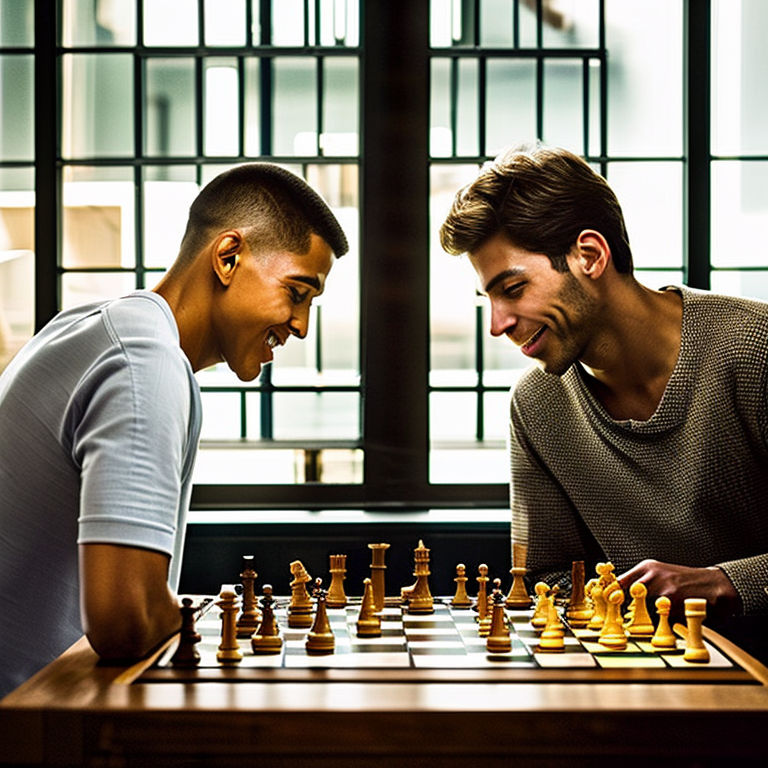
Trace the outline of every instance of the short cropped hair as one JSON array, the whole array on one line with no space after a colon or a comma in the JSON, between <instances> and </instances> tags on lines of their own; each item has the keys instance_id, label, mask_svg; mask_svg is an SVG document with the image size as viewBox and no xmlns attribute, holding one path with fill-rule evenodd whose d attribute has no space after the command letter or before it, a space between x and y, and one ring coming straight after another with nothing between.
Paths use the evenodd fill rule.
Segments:
<instances>
[{"instance_id":1,"label":"short cropped hair","mask_svg":"<svg viewBox=\"0 0 768 768\"><path fill-rule=\"evenodd\" d=\"M187 225L181 246L181 258L191 258L220 232L230 229L241 229L250 249L256 253L277 249L303 254L310 249L312 234L317 234L325 240L338 258L348 251L348 241L338 221L322 197L301 178L281 167L270 163L250 163L237 166L218 175L202 189L190 207Z\"/></svg>"},{"instance_id":2,"label":"short cropped hair","mask_svg":"<svg viewBox=\"0 0 768 768\"><path fill-rule=\"evenodd\" d=\"M501 231L515 247L548 256L554 269L561 272L568 271L567 256L583 229L593 229L601 233L609 245L615 267L619 273L631 274L633 270L632 256L622 211L616 196L604 178L594 171L583 159L565 149L538 147L510 149L482 168L475 180L457 192L450 211L440 230L440 239L444 251L456 255L473 252Z\"/></svg>"}]
</instances>

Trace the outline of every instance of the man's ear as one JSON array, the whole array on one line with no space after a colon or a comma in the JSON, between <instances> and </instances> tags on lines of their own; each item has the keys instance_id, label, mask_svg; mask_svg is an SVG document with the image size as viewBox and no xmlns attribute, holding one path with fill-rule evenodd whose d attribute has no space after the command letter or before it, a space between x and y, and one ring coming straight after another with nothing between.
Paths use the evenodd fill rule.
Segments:
<instances>
[{"instance_id":1,"label":"man's ear","mask_svg":"<svg viewBox=\"0 0 768 768\"><path fill-rule=\"evenodd\" d=\"M581 231L578 236L572 253L579 271L590 279L597 279L604 273L611 260L611 254L610 247L601 233L595 230L587 230Z\"/></svg>"},{"instance_id":2,"label":"man's ear","mask_svg":"<svg viewBox=\"0 0 768 768\"><path fill-rule=\"evenodd\" d=\"M225 286L229 285L239 265L245 243L242 234L235 230L222 232L214 241L211 254L213 271L220 282Z\"/></svg>"}]
</instances>

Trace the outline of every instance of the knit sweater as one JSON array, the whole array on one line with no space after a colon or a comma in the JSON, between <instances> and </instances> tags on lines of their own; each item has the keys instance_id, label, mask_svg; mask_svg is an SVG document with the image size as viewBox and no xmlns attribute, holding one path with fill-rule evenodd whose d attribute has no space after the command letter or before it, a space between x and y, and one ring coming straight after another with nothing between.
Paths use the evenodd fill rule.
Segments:
<instances>
[{"instance_id":1,"label":"knit sweater","mask_svg":"<svg viewBox=\"0 0 768 768\"><path fill-rule=\"evenodd\" d=\"M533 367L522 376L512 395L510 429L512 544L527 550L527 566L532 577L556 581L566 576L573 560L611 560L619 574L646 558L695 567L718 565L727 574L742 599L745 614L768 614L768 304L675 287L684 300L680 354L655 413L646 421L613 419L585 385L585 371L577 362L560 378Z\"/></svg>"}]
</instances>

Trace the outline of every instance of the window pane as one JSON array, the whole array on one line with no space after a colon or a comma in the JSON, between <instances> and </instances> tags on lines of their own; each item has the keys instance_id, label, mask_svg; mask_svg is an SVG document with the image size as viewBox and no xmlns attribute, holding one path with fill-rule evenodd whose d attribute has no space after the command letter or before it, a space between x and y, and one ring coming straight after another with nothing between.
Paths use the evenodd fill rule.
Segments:
<instances>
[{"instance_id":1,"label":"window pane","mask_svg":"<svg viewBox=\"0 0 768 768\"><path fill-rule=\"evenodd\" d=\"M359 0L320 0L320 39L319 44L323 46L357 46L359 42ZM310 3L311 22L314 27L314 4ZM315 42L313 33L310 29L310 43Z\"/></svg>"},{"instance_id":2,"label":"window pane","mask_svg":"<svg viewBox=\"0 0 768 768\"><path fill-rule=\"evenodd\" d=\"M240 439L240 394L236 392L210 392L202 391L201 400L205 416L202 422L201 435L201 440L229 440L234 441Z\"/></svg>"},{"instance_id":3,"label":"window pane","mask_svg":"<svg viewBox=\"0 0 768 768\"><path fill-rule=\"evenodd\" d=\"M0 370L1 372L16 352L31 336L34 330L34 281L35 265L34 242L34 174L32 168L16 168L12 169L0 169Z\"/></svg>"},{"instance_id":4,"label":"window pane","mask_svg":"<svg viewBox=\"0 0 768 768\"><path fill-rule=\"evenodd\" d=\"M261 105L260 60L255 57L250 57L245 60L245 154L254 158L261 154L261 141L262 119Z\"/></svg>"},{"instance_id":5,"label":"window pane","mask_svg":"<svg viewBox=\"0 0 768 768\"><path fill-rule=\"evenodd\" d=\"M477 424L477 395L472 392L432 392L429 397L430 417L430 436L432 441L472 441L476 440Z\"/></svg>"},{"instance_id":6,"label":"window pane","mask_svg":"<svg viewBox=\"0 0 768 768\"><path fill-rule=\"evenodd\" d=\"M514 17L513 0L482 0L480 10L480 44L488 47L513 47L514 37Z\"/></svg>"},{"instance_id":7,"label":"window pane","mask_svg":"<svg viewBox=\"0 0 768 768\"><path fill-rule=\"evenodd\" d=\"M187 58L161 59L156 58L147 60L146 69L146 99L144 124L145 128L144 145L146 154L157 156L183 156L196 154L194 64L194 59Z\"/></svg>"},{"instance_id":8,"label":"window pane","mask_svg":"<svg viewBox=\"0 0 768 768\"><path fill-rule=\"evenodd\" d=\"M272 5L272 34L271 43L276 46L303 46L305 41L304 32L304 0L271 0ZM260 0L268 3L270 0ZM308 25L311 30L313 25Z\"/></svg>"},{"instance_id":9,"label":"window pane","mask_svg":"<svg viewBox=\"0 0 768 768\"><path fill-rule=\"evenodd\" d=\"M451 99L450 94L450 60L446 58L439 58L435 57L431 61L430 93L431 97L430 112L430 154L434 157L446 157L452 155Z\"/></svg>"},{"instance_id":10,"label":"window pane","mask_svg":"<svg viewBox=\"0 0 768 768\"><path fill-rule=\"evenodd\" d=\"M714 270L711 275L711 287L714 292L759 299L768 302L768 270L730 271Z\"/></svg>"},{"instance_id":11,"label":"window pane","mask_svg":"<svg viewBox=\"0 0 768 768\"><path fill-rule=\"evenodd\" d=\"M199 43L198 20L198 0L144 0L144 44L150 46L195 46Z\"/></svg>"},{"instance_id":12,"label":"window pane","mask_svg":"<svg viewBox=\"0 0 768 768\"><path fill-rule=\"evenodd\" d=\"M201 442L193 473L193 483L198 484L292 484L303 481L303 451L293 449L235 448L214 447Z\"/></svg>"},{"instance_id":13,"label":"window pane","mask_svg":"<svg viewBox=\"0 0 768 768\"><path fill-rule=\"evenodd\" d=\"M136 289L135 275L131 273L85 273L81 274L65 273L62 277L62 309L67 309L83 304L105 301L125 295Z\"/></svg>"},{"instance_id":14,"label":"window pane","mask_svg":"<svg viewBox=\"0 0 768 768\"><path fill-rule=\"evenodd\" d=\"M190 205L200 190L196 182L196 169L192 166L175 166L151 166L144 169L144 264L148 267L169 267L178 254L181 241L186 225Z\"/></svg>"},{"instance_id":15,"label":"window pane","mask_svg":"<svg viewBox=\"0 0 768 768\"><path fill-rule=\"evenodd\" d=\"M507 483L509 479L509 459L506 450L502 447L485 447L481 444L467 448L433 447L430 452L430 483L437 484L472 483Z\"/></svg>"},{"instance_id":16,"label":"window pane","mask_svg":"<svg viewBox=\"0 0 768 768\"><path fill-rule=\"evenodd\" d=\"M120 267L131 268L135 266L135 236L134 203L135 193L132 168L119 167L89 168L68 166L64 168L62 199L62 265L66 268Z\"/></svg>"},{"instance_id":17,"label":"window pane","mask_svg":"<svg viewBox=\"0 0 768 768\"><path fill-rule=\"evenodd\" d=\"M456 105L457 120L456 125L456 150L458 155L464 155L475 156L479 154L478 113L478 61L474 59L463 59L458 61Z\"/></svg>"},{"instance_id":18,"label":"window pane","mask_svg":"<svg viewBox=\"0 0 768 768\"><path fill-rule=\"evenodd\" d=\"M716 0L712 4L713 15L712 80L712 148L716 154L768 154L768 139L765 128L768 117L768 105L764 97L765 83L768 76L768 52L766 48L764 31L768 22L768 6L761 0L743 0L738 4Z\"/></svg>"},{"instance_id":19,"label":"window pane","mask_svg":"<svg viewBox=\"0 0 768 768\"><path fill-rule=\"evenodd\" d=\"M598 156L602 154L601 150L602 142L601 116L600 113L603 96L600 83L601 75L601 65L598 60L590 59L589 64L588 84L589 90L589 142L588 153L592 156Z\"/></svg>"},{"instance_id":20,"label":"window pane","mask_svg":"<svg viewBox=\"0 0 768 768\"><path fill-rule=\"evenodd\" d=\"M244 46L246 41L245 6L245 0L205 0L205 44L211 46Z\"/></svg>"},{"instance_id":21,"label":"window pane","mask_svg":"<svg viewBox=\"0 0 768 768\"><path fill-rule=\"evenodd\" d=\"M64 46L96 45L100 46L123 45L136 45L136 8L134 2L94 2L94 0L64 0L62 11L62 41Z\"/></svg>"},{"instance_id":22,"label":"window pane","mask_svg":"<svg viewBox=\"0 0 768 768\"><path fill-rule=\"evenodd\" d=\"M640 13L635 0L606 0L606 42L610 52L609 77L609 150L612 155L656 156L661 155L679 156L682 152L682 78L682 2L678 0L645 0ZM653 55L649 55L649 42L653 43Z\"/></svg>"},{"instance_id":23,"label":"window pane","mask_svg":"<svg viewBox=\"0 0 768 768\"><path fill-rule=\"evenodd\" d=\"M489 392L484 395L484 436L486 440L495 440L505 443L509 435L510 405L510 395L508 391L502 392Z\"/></svg>"},{"instance_id":24,"label":"window pane","mask_svg":"<svg viewBox=\"0 0 768 768\"><path fill-rule=\"evenodd\" d=\"M616 194L623 211L635 266L649 268L667 267L681 268L683 261L682 223L683 219L682 196L682 164L678 162L650 162L611 163L608 170L608 181Z\"/></svg>"},{"instance_id":25,"label":"window pane","mask_svg":"<svg viewBox=\"0 0 768 768\"><path fill-rule=\"evenodd\" d=\"M32 46L34 42L34 0L0 0L0 46Z\"/></svg>"},{"instance_id":26,"label":"window pane","mask_svg":"<svg viewBox=\"0 0 768 768\"><path fill-rule=\"evenodd\" d=\"M765 249L760 247L768 227L768 161L720 161L712 163L712 265L720 267L751 266L764 266L766 262Z\"/></svg>"},{"instance_id":27,"label":"window pane","mask_svg":"<svg viewBox=\"0 0 768 768\"><path fill-rule=\"evenodd\" d=\"M584 149L583 134L584 119L583 104L583 66L580 60L563 60L545 60L544 67L544 123L543 138L546 143L567 148L577 153L583 153Z\"/></svg>"},{"instance_id":28,"label":"window pane","mask_svg":"<svg viewBox=\"0 0 768 768\"><path fill-rule=\"evenodd\" d=\"M67 54L62 57L63 98L62 115L62 139L63 155L68 158L102 156L131 156L134 150L133 113L133 67L132 56L125 54Z\"/></svg>"},{"instance_id":29,"label":"window pane","mask_svg":"<svg viewBox=\"0 0 768 768\"><path fill-rule=\"evenodd\" d=\"M358 154L358 60L353 58L326 58L323 63L324 86L323 103L323 133L321 137L321 147L324 155L341 155L352 156Z\"/></svg>"},{"instance_id":30,"label":"window pane","mask_svg":"<svg viewBox=\"0 0 768 768\"><path fill-rule=\"evenodd\" d=\"M34 156L34 138L33 121L34 65L32 56L22 55L0 56L0 160L32 160Z\"/></svg>"},{"instance_id":31,"label":"window pane","mask_svg":"<svg viewBox=\"0 0 768 768\"><path fill-rule=\"evenodd\" d=\"M274 105L273 132L273 152L278 155L316 155L318 151L317 143L316 82L316 63L314 59L291 57L273 59Z\"/></svg>"},{"instance_id":32,"label":"window pane","mask_svg":"<svg viewBox=\"0 0 768 768\"><path fill-rule=\"evenodd\" d=\"M239 156L239 130L240 124L239 103L239 78L236 58L211 58L205 60L205 123L204 136L205 154L211 156Z\"/></svg>"},{"instance_id":33,"label":"window pane","mask_svg":"<svg viewBox=\"0 0 768 768\"><path fill-rule=\"evenodd\" d=\"M494 155L509 145L531 140L536 137L536 77L535 62L525 61L490 59L487 64L486 119L486 154Z\"/></svg>"},{"instance_id":34,"label":"window pane","mask_svg":"<svg viewBox=\"0 0 768 768\"><path fill-rule=\"evenodd\" d=\"M359 394L331 392L315 393L302 393L298 392L284 393L274 393L274 438L279 439L357 439L360 434L359 413L360 409Z\"/></svg>"}]
</instances>

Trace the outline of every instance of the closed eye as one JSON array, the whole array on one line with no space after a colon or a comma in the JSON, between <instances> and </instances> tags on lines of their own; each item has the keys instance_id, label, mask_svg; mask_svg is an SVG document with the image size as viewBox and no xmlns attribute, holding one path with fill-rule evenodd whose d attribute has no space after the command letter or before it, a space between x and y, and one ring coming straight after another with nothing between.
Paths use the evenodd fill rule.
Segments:
<instances>
[{"instance_id":1,"label":"closed eye","mask_svg":"<svg viewBox=\"0 0 768 768\"><path fill-rule=\"evenodd\" d=\"M296 305L303 303L306 299L310 291L300 291L292 286L288 286L291 302Z\"/></svg>"},{"instance_id":2,"label":"closed eye","mask_svg":"<svg viewBox=\"0 0 768 768\"><path fill-rule=\"evenodd\" d=\"M525 282L517 282L504 287L502 292L505 297L512 298L519 296L525 286Z\"/></svg>"}]
</instances>

